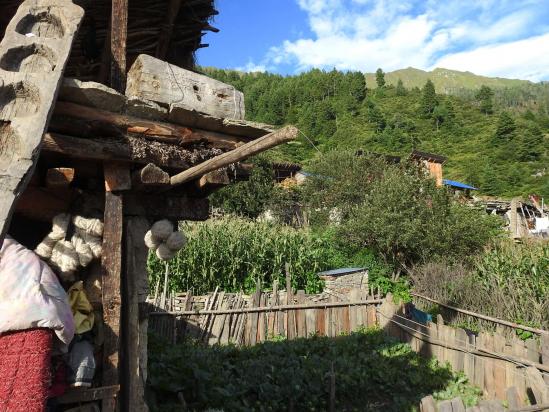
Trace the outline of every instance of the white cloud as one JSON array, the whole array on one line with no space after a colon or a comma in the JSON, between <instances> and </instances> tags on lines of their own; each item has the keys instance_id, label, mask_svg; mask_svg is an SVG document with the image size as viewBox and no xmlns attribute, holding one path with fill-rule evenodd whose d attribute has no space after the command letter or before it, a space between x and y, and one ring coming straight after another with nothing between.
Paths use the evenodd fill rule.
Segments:
<instances>
[{"instance_id":1,"label":"white cloud","mask_svg":"<svg viewBox=\"0 0 549 412\"><path fill-rule=\"evenodd\" d=\"M481 47L473 50L446 55L439 59L433 66L472 72L483 75L516 78L536 81L549 77L549 33L547 34L533 37L523 40Z\"/></svg>"},{"instance_id":2,"label":"white cloud","mask_svg":"<svg viewBox=\"0 0 549 412\"><path fill-rule=\"evenodd\" d=\"M243 66L235 68L237 70L245 72L266 72L268 68L267 67L266 65L262 64L257 64L252 61L250 61L244 66Z\"/></svg>"},{"instance_id":3,"label":"white cloud","mask_svg":"<svg viewBox=\"0 0 549 412\"><path fill-rule=\"evenodd\" d=\"M417 0L296 0L298 4L308 15L308 25L313 35L289 41L271 49L265 59L265 66L287 64L302 70L314 67L372 71L381 66L385 71L411 66L424 69L436 66L467 70L487 75L509 76L536 80L549 78L549 29L545 22L549 17L549 5L546 0L526 0L519 2L507 0Z\"/></svg>"}]
</instances>

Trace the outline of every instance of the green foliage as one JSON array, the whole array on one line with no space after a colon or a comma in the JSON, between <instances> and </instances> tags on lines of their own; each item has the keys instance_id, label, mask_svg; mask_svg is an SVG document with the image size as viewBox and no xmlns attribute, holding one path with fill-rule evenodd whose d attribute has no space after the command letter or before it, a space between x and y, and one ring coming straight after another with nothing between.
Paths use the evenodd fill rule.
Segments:
<instances>
[{"instance_id":1,"label":"green foliage","mask_svg":"<svg viewBox=\"0 0 549 412\"><path fill-rule=\"evenodd\" d=\"M423 170L411 165L388 165L379 159L363 156L358 157L352 152L327 153L314 167L316 177L308 180L304 193L313 212L312 223L323 224L329 222L330 212L336 207L341 217L338 230L342 238L359 248L368 248L382 255L386 262L394 266L397 274L417 263L440 257L463 259L477 252L496 234L501 223L498 219L464 205L452 201L448 192L435 186L435 181L425 176Z\"/></svg>"},{"instance_id":2,"label":"green foliage","mask_svg":"<svg viewBox=\"0 0 549 412\"><path fill-rule=\"evenodd\" d=\"M481 112L487 114L493 114L493 98L494 94L491 88L487 86L483 85L476 94L475 97L479 103Z\"/></svg>"},{"instance_id":3,"label":"green foliage","mask_svg":"<svg viewBox=\"0 0 549 412\"><path fill-rule=\"evenodd\" d=\"M436 107L438 102L436 94L434 85L431 80L427 80L427 81L423 87L422 92L422 97L421 102L420 111L423 116L427 118L431 117Z\"/></svg>"},{"instance_id":4,"label":"green foliage","mask_svg":"<svg viewBox=\"0 0 549 412\"><path fill-rule=\"evenodd\" d=\"M506 112L502 112L499 117L496 130L494 136L494 141L495 145L511 141L515 138L517 126L513 118Z\"/></svg>"},{"instance_id":5,"label":"green foliage","mask_svg":"<svg viewBox=\"0 0 549 412\"><path fill-rule=\"evenodd\" d=\"M181 392L191 410L221 409L229 411L283 411L291 404L296 411L319 411L328 410L332 368L335 376L336 396L336 411L416 411L422 397L435 392L436 399L448 399L458 396L465 396L468 404L473 404L480 395L479 390L470 386L462 375L454 375L447 367L420 357L409 345L390 340L380 330L370 329L335 338L313 336L309 339L279 340L245 348L222 346L207 347L189 342L174 346L150 339L148 402L153 412L181 410L176 393Z\"/></svg>"},{"instance_id":6,"label":"green foliage","mask_svg":"<svg viewBox=\"0 0 549 412\"><path fill-rule=\"evenodd\" d=\"M230 185L230 187L221 189L210 196L211 205L217 208L221 208L224 212L229 213L236 214L251 218L256 218L270 206L275 195L276 189L273 180L273 172L269 162L265 158L257 157L251 161L254 165L249 180Z\"/></svg>"},{"instance_id":7,"label":"green foliage","mask_svg":"<svg viewBox=\"0 0 549 412\"><path fill-rule=\"evenodd\" d=\"M309 293L315 293L322 290L322 283L316 274L322 270L333 269L341 258L341 252L335 249L329 237L318 235L306 230L265 222L256 222L238 218L213 219L203 223L188 224L182 228L189 240L185 248L170 262L170 289L178 291L193 290L195 294L207 293L219 286L221 291L234 292L242 289L248 292L254 289L257 279L261 280L265 288L270 288L274 279L279 278L280 284L284 284L284 264L289 263L291 267L293 286L297 289L304 289ZM154 254L150 254L149 259L150 284L154 285L158 279L163 277L164 265Z\"/></svg>"},{"instance_id":8,"label":"green foliage","mask_svg":"<svg viewBox=\"0 0 549 412\"><path fill-rule=\"evenodd\" d=\"M397 83L396 90L396 95L399 96L405 96L407 92L405 88L401 79L399 79Z\"/></svg>"},{"instance_id":9,"label":"green foliage","mask_svg":"<svg viewBox=\"0 0 549 412\"><path fill-rule=\"evenodd\" d=\"M376 72L376 81L377 87L381 89L382 88L385 86L385 75L382 69L380 68L378 68Z\"/></svg>"}]
</instances>

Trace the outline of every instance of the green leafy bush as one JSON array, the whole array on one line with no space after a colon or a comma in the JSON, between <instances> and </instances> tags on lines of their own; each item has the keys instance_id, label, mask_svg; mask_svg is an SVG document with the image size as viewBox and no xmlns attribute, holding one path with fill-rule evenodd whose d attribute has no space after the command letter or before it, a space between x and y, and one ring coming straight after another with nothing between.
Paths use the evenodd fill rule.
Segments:
<instances>
[{"instance_id":1,"label":"green leafy bush","mask_svg":"<svg viewBox=\"0 0 549 412\"><path fill-rule=\"evenodd\" d=\"M288 341L268 342L251 347L218 346L208 347L188 342L175 346L166 346L152 338L149 362L149 405L153 412L181 410L176 393L181 392L190 410L221 409L228 411L274 411L287 410L291 403L294 411L328 411L332 367L335 377L336 411L416 411L422 397L435 392L438 399L446 399L466 394L469 404L474 403L481 392L469 386L463 376L454 374L446 367L420 357L407 345L388 339L380 329L370 329L335 338L317 337Z\"/></svg>"}]
</instances>

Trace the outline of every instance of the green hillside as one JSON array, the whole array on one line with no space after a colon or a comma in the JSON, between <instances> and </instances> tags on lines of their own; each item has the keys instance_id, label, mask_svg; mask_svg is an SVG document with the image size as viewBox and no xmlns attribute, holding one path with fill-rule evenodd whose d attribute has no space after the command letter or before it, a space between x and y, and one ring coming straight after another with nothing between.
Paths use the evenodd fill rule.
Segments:
<instances>
[{"instance_id":1,"label":"green hillside","mask_svg":"<svg viewBox=\"0 0 549 412\"><path fill-rule=\"evenodd\" d=\"M463 72L441 68L437 68L429 72L410 67L408 68L386 73L385 78L388 85L396 86L399 79L403 82L404 86L408 88L420 88L430 79L434 84L437 92L445 94L453 94L463 89L479 89L483 84L494 89L511 88L525 86L532 83L528 81L512 79L494 78L477 75L470 72ZM366 82L371 85L375 84L375 73L366 73Z\"/></svg>"},{"instance_id":2,"label":"green hillside","mask_svg":"<svg viewBox=\"0 0 549 412\"><path fill-rule=\"evenodd\" d=\"M535 193L549 197L549 153L549 114L541 103L536 111L517 109L510 103L505 110L492 102L497 96L488 96L488 102L476 99L474 90L467 97L432 93L427 102L424 90L387 85L380 89L371 81L365 82L363 73L313 70L296 76L283 76L264 73L247 74L233 71L204 69L209 75L231 84L245 93L247 117L252 120L279 125L289 123L296 124L309 140L302 136L299 141L284 146L270 154L280 159L305 163L314 162L315 157L328 150L340 148L349 148L405 156L413 149L434 152L450 158L444 168L445 177L481 187L483 194L509 197Z\"/></svg>"}]
</instances>

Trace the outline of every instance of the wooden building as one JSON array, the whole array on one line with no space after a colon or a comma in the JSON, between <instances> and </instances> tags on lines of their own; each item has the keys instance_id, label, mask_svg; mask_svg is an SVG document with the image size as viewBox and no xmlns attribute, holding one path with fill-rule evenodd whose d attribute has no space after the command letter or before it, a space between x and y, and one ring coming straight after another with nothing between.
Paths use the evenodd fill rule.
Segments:
<instances>
[{"instance_id":1,"label":"wooden building","mask_svg":"<svg viewBox=\"0 0 549 412\"><path fill-rule=\"evenodd\" d=\"M443 156L435 154L414 150L410 155L411 159L423 165L428 172L430 176L434 178L438 187L442 187L443 181L442 165L446 162L447 158Z\"/></svg>"},{"instance_id":2,"label":"wooden building","mask_svg":"<svg viewBox=\"0 0 549 412\"><path fill-rule=\"evenodd\" d=\"M185 69L193 69L195 50L205 45L200 41L204 31L217 31L209 22L216 13L212 0L135 0L84 0L8 0L3 2L0 20L0 153L0 241L7 233L32 250L50 231L52 218L63 212L102 219L104 225L101 259L77 274L85 283L89 299L102 318L103 329L102 362L95 388L70 392L59 400L66 404L99 401L103 411L124 410L145 411L144 388L146 378L147 308L145 301L148 291L146 264L148 251L143 239L151 224L158 219L181 220L203 220L209 218L207 194L231 181L225 169L257 153L295 138L298 130L291 126L275 131L271 127L245 121L243 95L232 87Z\"/></svg>"}]
</instances>

